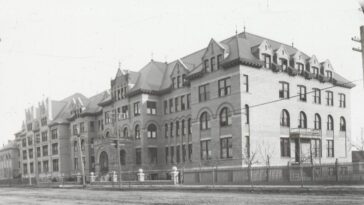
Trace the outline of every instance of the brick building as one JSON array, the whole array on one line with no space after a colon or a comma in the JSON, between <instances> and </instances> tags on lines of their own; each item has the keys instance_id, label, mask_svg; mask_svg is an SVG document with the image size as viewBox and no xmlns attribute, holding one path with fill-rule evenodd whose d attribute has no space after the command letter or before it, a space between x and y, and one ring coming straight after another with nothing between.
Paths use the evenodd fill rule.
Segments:
<instances>
[{"instance_id":1,"label":"brick building","mask_svg":"<svg viewBox=\"0 0 364 205\"><path fill-rule=\"evenodd\" d=\"M13 141L9 141L7 145L3 146L0 150L0 180L3 180L16 178L20 175L19 170L19 151L18 147Z\"/></svg>"},{"instance_id":2,"label":"brick building","mask_svg":"<svg viewBox=\"0 0 364 205\"><path fill-rule=\"evenodd\" d=\"M58 177L61 172L67 176L80 172L81 152L84 159L86 172L94 171L99 176L118 170L118 159L123 171L134 171L140 168L147 170L168 170L173 166L188 168L216 165L223 166L246 166L245 160L254 155L260 164L265 164L268 156L270 165L304 162L318 163L351 160L350 135L350 90L354 85L334 71L331 64L328 60L321 62L313 55L309 56L294 47L252 34L244 32L219 42L211 38L207 47L169 63L152 60L138 72L118 69L116 76L111 81L109 90L88 98L78 93L60 101L48 101L41 103L36 115L34 109L28 110L25 124L27 128L17 134L17 140L21 142L22 168L24 174L33 173L34 163L38 165L39 173L45 173L43 163L48 162L47 174ZM34 150L43 149L45 145L50 152L46 156L38 155L35 161L30 155ZM52 136L41 142L36 141L43 131ZM115 148L115 139L120 141L120 154ZM157 172L147 177L164 177ZM47 116L46 124L38 125ZM31 141L35 135L35 144ZM53 148L57 147L57 151L53 153ZM46 111L42 113L42 105Z\"/></svg>"}]
</instances>

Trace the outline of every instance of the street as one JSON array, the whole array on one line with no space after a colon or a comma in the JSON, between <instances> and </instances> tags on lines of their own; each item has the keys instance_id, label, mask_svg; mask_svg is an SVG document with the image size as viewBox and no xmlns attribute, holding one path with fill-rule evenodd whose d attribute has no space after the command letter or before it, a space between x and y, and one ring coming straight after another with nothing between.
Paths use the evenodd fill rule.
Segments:
<instances>
[{"instance_id":1,"label":"street","mask_svg":"<svg viewBox=\"0 0 364 205\"><path fill-rule=\"evenodd\" d=\"M364 204L364 196L358 195L314 195L276 194L253 194L233 192L188 192L166 191L114 191L71 189L56 189L26 188L0 188L0 204L38 204L42 205L63 204L83 204L94 205L103 204L107 205L112 204L226 204L282 204L341 204Z\"/></svg>"}]
</instances>

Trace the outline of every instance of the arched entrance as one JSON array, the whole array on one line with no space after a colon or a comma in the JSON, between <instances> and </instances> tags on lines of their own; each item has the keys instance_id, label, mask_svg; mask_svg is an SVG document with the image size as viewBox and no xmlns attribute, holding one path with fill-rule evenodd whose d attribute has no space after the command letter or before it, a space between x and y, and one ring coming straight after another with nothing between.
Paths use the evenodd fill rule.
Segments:
<instances>
[{"instance_id":1,"label":"arched entrance","mask_svg":"<svg viewBox=\"0 0 364 205\"><path fill-rule=\"evenodd\" d=\"M100 173L103 175L109 172L109 168L108 157L107 153L104 151L102 152L101 152L99 160L100 168Z\"/></svg>"}]
</instances>

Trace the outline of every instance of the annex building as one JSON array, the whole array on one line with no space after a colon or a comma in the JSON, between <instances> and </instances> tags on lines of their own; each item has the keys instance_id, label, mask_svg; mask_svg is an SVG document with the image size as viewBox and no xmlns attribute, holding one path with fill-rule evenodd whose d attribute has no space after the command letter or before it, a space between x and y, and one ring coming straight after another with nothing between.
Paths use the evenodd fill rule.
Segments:
<instances>
[{"instance_id":1,"label":"annex building","mask_svg":"<svg viewBox=\"0 0 364 205\"><path fill-rule=\"evenodd\" d=\"M80 172L82 162L84 162L86 173L95 172L97 176L104 176L113 171L118 171L119 161L124 174L141 168L152 171L146 177L152 179L167 177L160 170L169 170L173 166L185 169L208 166L246 166L247 159L256 157L257 166L266 164L268 160L271 165L285 165L289 163L333 163L337 159L344 162L351 160L350 131L350 90L354 85L334 71L329 60L319 61L314 55L310 56L291 46L249 33L244 32L220 41L211 39L205 48L171 62L160 62L152 60L137 72L119 69L106 90L89 98L77 93L59 101L47 99L37 106L26 110L26 117L21 130L15 135L20 151L21 172L23 177L37 176L41 179L75 175ZM119 149L114 145L119 140Z\"/></svg>"}]
</instances>

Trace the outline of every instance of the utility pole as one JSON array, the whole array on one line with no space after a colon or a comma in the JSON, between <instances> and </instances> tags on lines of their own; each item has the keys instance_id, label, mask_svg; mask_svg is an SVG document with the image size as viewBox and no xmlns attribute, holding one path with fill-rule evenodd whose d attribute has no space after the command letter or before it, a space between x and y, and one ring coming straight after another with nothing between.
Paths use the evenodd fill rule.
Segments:
<instances>
[{"instance_id":1,"label":"utility pole","mask_svg":"<svg viewBox=\"0 0 364 205\"><path fill-rule=\"evenodd\" d=\"M362 55L362 60L363 76L363 80L364 78L364 49L363 51L364 47L364 26L360 26L360 35L359 39L358 37L354 37L353 36L352 41L359 43L360 43L360 47L358 48L352 48L354 52L355 51L360 52Z\"/></svg>"}]
</instances>

